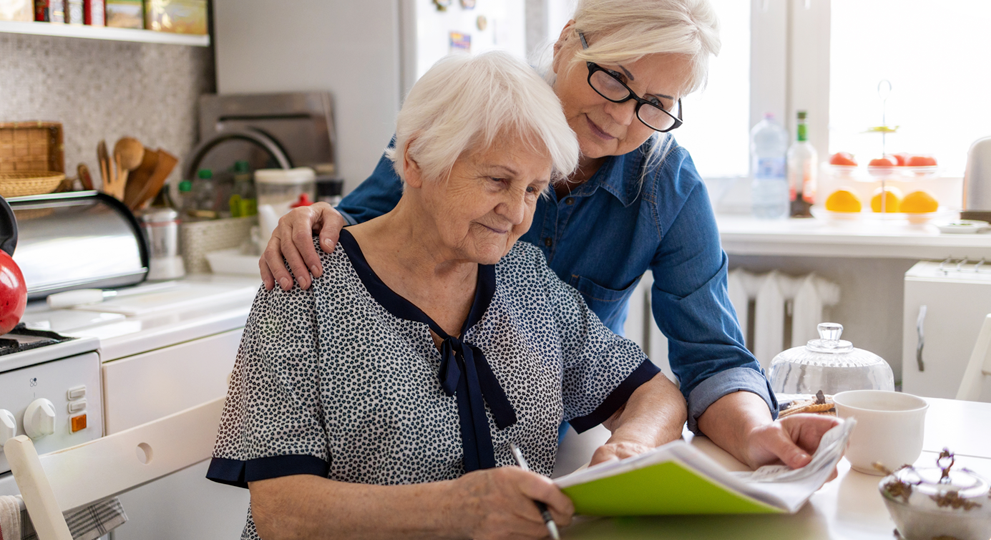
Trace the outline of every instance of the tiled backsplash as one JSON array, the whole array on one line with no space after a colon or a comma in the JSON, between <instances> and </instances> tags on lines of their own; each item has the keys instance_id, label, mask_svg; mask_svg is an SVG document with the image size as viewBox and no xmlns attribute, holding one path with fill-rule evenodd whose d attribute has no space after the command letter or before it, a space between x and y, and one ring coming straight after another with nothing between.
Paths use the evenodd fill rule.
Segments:
<instances>
[{"instance_id":1,"label":"tiled backsplash","mask_svg":"<svg viewBox=\"0 0 991 540\"><path fill-rule=\"evenodd\" d=\"M197 102L200 94L216 92L212 48L109 41L0 33L0 122L35 120L57 121L63 123L67 176L75 176L76 164L85 162L96 178L99 174L96 146L104 138L111 149L118 138L127 135L135 137L147 146L164 149L180 158L180 164L171 175L170 182L174 182L181 170L182 160L197 141Z\"/></svg>"}]
</instances>

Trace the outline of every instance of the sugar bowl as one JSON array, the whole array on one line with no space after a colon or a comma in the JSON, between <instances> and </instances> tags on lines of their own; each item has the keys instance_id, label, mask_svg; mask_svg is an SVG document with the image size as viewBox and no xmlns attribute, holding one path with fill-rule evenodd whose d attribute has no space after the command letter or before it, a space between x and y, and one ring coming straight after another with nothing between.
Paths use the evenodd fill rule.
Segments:
<instances>
[{"instance_id":1,"label":"sugar bowl","mask_svg":"<svg viewBox=\"0 0 991 540\"><path fill-rule=\"evenodd\" d=\"M954 466L954 455L948 449L944 449L937 459L937 467L915 467L908 465L888 474L879 484L879 490L901 537L907 540L930 540L936 538L950 538L958 540L986 540L991 537L991 490L987 481L968 469Z\"/></svg>"}]
</instances>

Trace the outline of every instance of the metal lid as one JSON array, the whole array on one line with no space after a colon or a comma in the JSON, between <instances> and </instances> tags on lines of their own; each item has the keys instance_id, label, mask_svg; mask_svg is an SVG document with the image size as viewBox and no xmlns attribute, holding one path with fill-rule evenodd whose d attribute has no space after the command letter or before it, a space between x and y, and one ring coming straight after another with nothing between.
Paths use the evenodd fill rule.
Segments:
<instances>
[{"instance_id":1,"label":"metal lid","mask_svg":"<svg viewBox=\"0 0 991 540\"><path fill-rule=\"evenodd\" d=\"M921 468L906 466L894 472L886 471L890 474L880 482L879 489L884 496L890 500L915 507L948 511L967 511L978 510L986 506L991 507L988 498L991 487L987 481L968 469L960 468L952 469L955 462L953 453L945 447L936 460L937 467Z\"/></svg>"},{"instance_id":2,"label":"metal lid","mask_svg":"<svg viewBox=\"0 0 991 540\"><path fill-rule=\"evenodd\" d=\"M299 167L291 169L262 169L255 171L254 179L256 183L267 184L292 185L303 184L314 181L316 175L313 169L306 167Z\"/></svg>"},{"instance_id":3,"label":"metal lid","mask_svg":"<svg viewBox=\"0 0 991 540\"><path fill-rule=\"evenodd\" d=\"M178 213L176 210L169 208L159 208L153 207L143 211L140 215L140 219L145 223L158 223L175 221L178 217Z\"/></svg>"}]
</instances>

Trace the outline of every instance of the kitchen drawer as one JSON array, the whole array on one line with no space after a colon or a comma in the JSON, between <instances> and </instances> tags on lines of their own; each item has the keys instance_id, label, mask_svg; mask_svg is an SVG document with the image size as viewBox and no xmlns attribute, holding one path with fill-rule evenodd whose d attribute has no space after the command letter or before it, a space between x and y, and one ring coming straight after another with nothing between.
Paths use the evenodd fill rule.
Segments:
<instances>
[{"instance_id":1,"label":"kitchen drawer","mask_svg":"<svg viewBox=\"0 0 991 540\"><path fill-rule=\"evenodd\" d=\"M243 330L238 329L109 362L103 365L103 378L106 434L112 434L157 419L222 396L226 394L228 376L232 369Z\"/></svg>"}]
</instances>

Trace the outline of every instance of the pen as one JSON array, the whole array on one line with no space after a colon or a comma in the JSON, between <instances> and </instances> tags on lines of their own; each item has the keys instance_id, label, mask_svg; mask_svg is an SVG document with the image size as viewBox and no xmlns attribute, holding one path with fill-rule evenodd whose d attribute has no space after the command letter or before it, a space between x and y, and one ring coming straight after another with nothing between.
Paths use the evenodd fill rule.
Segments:
<instances>
[{"instance_id":1,"label":"pen","mask_svg":"<svg viewBox=\"0 0 991 540\"><path fill-rule=\"evenodd\" d=\"M533 500L540 512L552 539L556 540L560 540L559 532L547 507L542 501ZM525 471L530 471L528 466L518 447L514 443L510 443L510 449L519 467Z\"/></svg>"}]
</instances>

